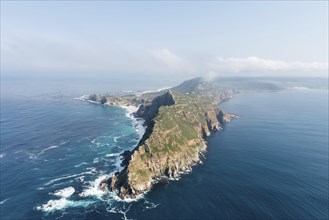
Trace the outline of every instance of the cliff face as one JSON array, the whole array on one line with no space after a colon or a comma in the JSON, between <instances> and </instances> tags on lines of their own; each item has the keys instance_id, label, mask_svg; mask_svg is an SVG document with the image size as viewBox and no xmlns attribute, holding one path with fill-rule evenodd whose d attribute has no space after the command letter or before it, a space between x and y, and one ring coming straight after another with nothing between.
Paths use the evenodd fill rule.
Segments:
<instances>
[{"instance_id":1,"label":"cliff face","mask_svg":"<svg viewBox=\"0 0 329 220\"><path fill-rule=\"evenodd\" d=\"M218 102L221 98L220 94L212 92L213 96L208 93L184 93L176 91L168 92L153 99L151 103L147 104L142 104L136 114L137 117L145 118L146 132L136 148L129 154L128 162L123 170L113 175L109 182L109 189L116 192L121 198L134 197L150 189L155 181L163 177L176 178L182 174L191 170L191 166L200 162L200 156L206 149L205 138L222 127L224 122L230 118L230 115L224 113L218 109Z\"/></svg>"},{"instance_id":2,"label":"cliff face","mask_svg":"<svg viewBox=\"0 0 329 220\"><path fill-rule=\"evenodd\" d=\"M136 117L143 118L145 121L145 125L149 125L154 118L158 115L159 110L161 106L168 106L173 105L176 103L175 102L172 95L170 91L168 90L167 92L162 95L155 97L150 104L144 104L140 106L138 110L135 114Z\"/></svg>"}]
</instances>

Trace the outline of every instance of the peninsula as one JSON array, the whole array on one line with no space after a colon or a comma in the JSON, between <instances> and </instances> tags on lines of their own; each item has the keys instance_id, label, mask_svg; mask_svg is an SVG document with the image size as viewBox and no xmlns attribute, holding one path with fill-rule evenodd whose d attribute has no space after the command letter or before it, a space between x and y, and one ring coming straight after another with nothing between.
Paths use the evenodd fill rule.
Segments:
<instances>
[{"instance_id":1,"label":"peninsula","mask_svg":"<svg viewBox=\"0 0 329 220\"><path fill-rule=\"evenodd\" d=\"M206 151L206 137L217 131L221 130L224 124L236 116L222 112L218 107L219 103L231 97L232 93L230 90L223 90L201 78L195 78L184 82L178 86L168 89L153 93L147 93L139 95L119 96L114 96L90 95L87 99L110 105L131 106L129 105L138 106L138 110L134 114L135 117L144 119L145 133L135 148L131 151L126 151L122 154L123 158L122 164L124 168L119 172L117 172L111 177L102 181L101 187L104 191L107 188L111 191L116 193L122 199L129 198L133 198L151 189L153 184L162 179L167 178L172 178L177 179L181 174L190 172L194 164L202 163L200 156Z\"/></svg>"}]
</instances>

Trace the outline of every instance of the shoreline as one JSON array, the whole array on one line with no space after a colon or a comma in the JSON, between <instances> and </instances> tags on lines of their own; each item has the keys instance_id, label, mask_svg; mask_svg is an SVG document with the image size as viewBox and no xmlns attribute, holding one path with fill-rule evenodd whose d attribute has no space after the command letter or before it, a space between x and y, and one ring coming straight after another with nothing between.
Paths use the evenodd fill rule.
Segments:
<instances>
[{"instance_id":1,"label":"shoreline","mask_svg":"<svg viewBox=\"0 0 329 220\"><path fill-rule=\"evenodd\" d=\"M121 164L124 159L121 155L126 151L131 151L137 147L145 132L146 127L143 126L145 120L141 118L135 117L134 113L138 112L139 106L129 105L118 105L105 103L103 104L100 102L90 100L87 95L84 95L79 98L74 98L75 100L79 100L93 104L97 104L105 106L114 107L119 107L125 111L125 116L130 119L132 128L134 129L138 137L135 144L120 153L118 153L116 161L116 170L106 176L102 175L95 179L93 183L92 189L95 195L104 195L106 192L113 199L118 202L126 202L128 203L136 201L144 197L147 192L141 194L135 198L127 198L123 200L117 195L107 189L104 191L101 189L103 184L101 184L103 180L109 178L116 172L120 172L124 168Z\"/></svg>"},{"instance_id":2,"label":"shoreline","mask_svg":"<svg viewBox=\"0 0 329 220\"><path fill-rule=\"evenodd\" d=\"M91 103L96 104L102 104L108 106L114 106L119 107L125 110L126 114L125 114L131 121L132 126L135 130L139 137L134 145L130 148L128 148L122 152L118 158L117 158L119 163L125 160L124 152L128 151L133 152L131 151L139 147L138 145L143 137L146 131L147 126L143 126L145 120L141 118L137 118L135 114L141 106L138 106L123 102L118 103L112 102L106 102L104 103L92 101ZM210 130L205 135L207 136L202 138L202 146L198 153L198 159L194 161L192 159L191 163L181 169L175 170L173 175L165 176L159 176L151 181L151 184L154 185L158 183L157 182L178 180L181 179L181 175L188 174L192 172L192 167L199 164L203 164L203 159L206 159L204 154L207 150L208 146L207 141L207 137L211 136L212 134L222 130L223 123L222 126L218 120L218 124L211 126ZM116 194L123 202L127 200L134 201L132 200L137 200L140 198L139 195L144 195L150 191L152 187L132 197L132 196L122 198L119 194ZM112 179L114 175L118 175L113 173L109 177L104 179L99 187L103 192L108 191L105 187L105 185L110 179L113 183ZM237 117L235 115L227 114L222 113L221 116L224 123L228 122L232 119ZM215 105L218 109L220 104L224 101L230 100L234 96L230 96L223 100L219 102ZM116 172L120 173L125 166L123 164L119 164L121 165L116 167ZM81 100L90 102L87 96L83 96L79 99ZM112 188L109 192L113 192Z\"/></svg>"},{"instance_id":3,"label":"shoreline","mask_svg":"<svg viewBox=\"0 0 329 220\"><path fill-rule=\"evenodd\" d=\"M139 107L131 105L127 106L128 105L110 105L105 103L104 105L111 106L116 106L121 108L125 110L126 112L126 117L130 118L131 122L132 120L132 125L136 132L139 136L139 138L136 145L133 149L135 148L143 136L145 132L145 128L143 125L145 121L145 120L141 118L135 117L134 113L135 113L138 111Z\"/></svg>"}]
</instances>

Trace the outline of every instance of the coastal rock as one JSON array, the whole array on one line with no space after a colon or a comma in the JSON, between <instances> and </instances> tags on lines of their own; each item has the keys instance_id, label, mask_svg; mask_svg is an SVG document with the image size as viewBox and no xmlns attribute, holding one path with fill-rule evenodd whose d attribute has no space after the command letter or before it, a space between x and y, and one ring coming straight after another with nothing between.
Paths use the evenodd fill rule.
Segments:
<instances>
[{"instance_id":1,"label":"coastal rock","mask_svg":"<svg viewBox=\"0 0 329 220\"><path fill-rule=\"evenodd\" d=\"M100 183L100 189L103 191L105 191L107 187L109 178L107 178L103 179Z\"/></svg>"}]
</instances>

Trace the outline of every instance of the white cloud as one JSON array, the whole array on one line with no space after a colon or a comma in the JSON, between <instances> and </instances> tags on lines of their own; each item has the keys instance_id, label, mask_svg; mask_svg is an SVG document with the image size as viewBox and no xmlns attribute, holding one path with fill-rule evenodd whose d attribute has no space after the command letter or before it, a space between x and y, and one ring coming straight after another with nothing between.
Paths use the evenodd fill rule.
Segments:
<instances>
[{"instance_id":1,"label":"white cloud","mask_svg":"<svg viewBox=\"0 0 329 220\"><path fill-rule=\"evenodd\" d=\"M256 73L267 72L284 72L288 71L299 72L306 72L319 71L328 72L328 62L311 62L291 61L275 60L259 58L254 56L245 58L233 57L226 58L220 57L216 57L216 59L208 64L210 71L213 71L221 73L235 73L252 72Z\"/></svg>"},{"instance_id":2,"label":"white cloud","mask_svg":"<svg viewBox=\"0 0 329 220\"><path fill-rule=\"evenodd\" d=\"M169 50L167 49L161 49L157 50L151 50L150 53L156 58L164 63L170 67L175 68L179 67L184 64L183 63L182 59Z\"/></svg>"},{"instance_id":3,"label":"white cloud","mask_svg":"<svg viewBox=\"0 0 329 220\"><path fill-rule=\"evenodd\" d=\"M41 71L45 72L50 71L98 72L117 73L156 74L177 75L187 77L208 73L209 76L226 75L277 75L289 73L286 75L308 75L327 76L328 72L328 62L311 62L289 61L265 59L252 56L246 58L234 57L223 58L219 56L215 57L203 57L202 59L191 56L185 56L179 55L171 50L166 48L157 49L141 48L132 48L127 46L119 45L109 41L95 41L77 36L65 37L50 35L41 36L29 35L22 36L18 34L4 37L1 41L1 69L20 71Z\"/></svg>"},{"instance_id":4,"label":"white cloud","mask_svg":"<svg viewBox=\"0 0 329 220\"><path fill-rule=\"evenodd\" d=\"M44 36L31 34L23 37L17 35L13 35L2 40L1 45L1 68L6 70L21 71L40 71L45 72L49 71L56 72L66 71L79 72L104 72L116 74L121 73L152 74L156 73L167 74L175 74L186 75L194 71L188 60L177 55L168 49L156 49L151 50L147 48L127 48L127 46L117 45L113 42L105 41L93 41L77 36L65 37L48 35Z\"/></svg>"},{"instance_id":5,"label":"white cloud","mask_svg":"<svg viewBox=\"0 0 329 220\"><path fill-rule=\"evenodd\" d=\"M185 59L182 57L177 55L168 49L163 48L165 49L149 50L150 55L154 58L153 60L158 62L157 68L163 68L163 71L178 72L185 74L197 72L195 66L189 60Z\"/></svg>"}]
</instances>

